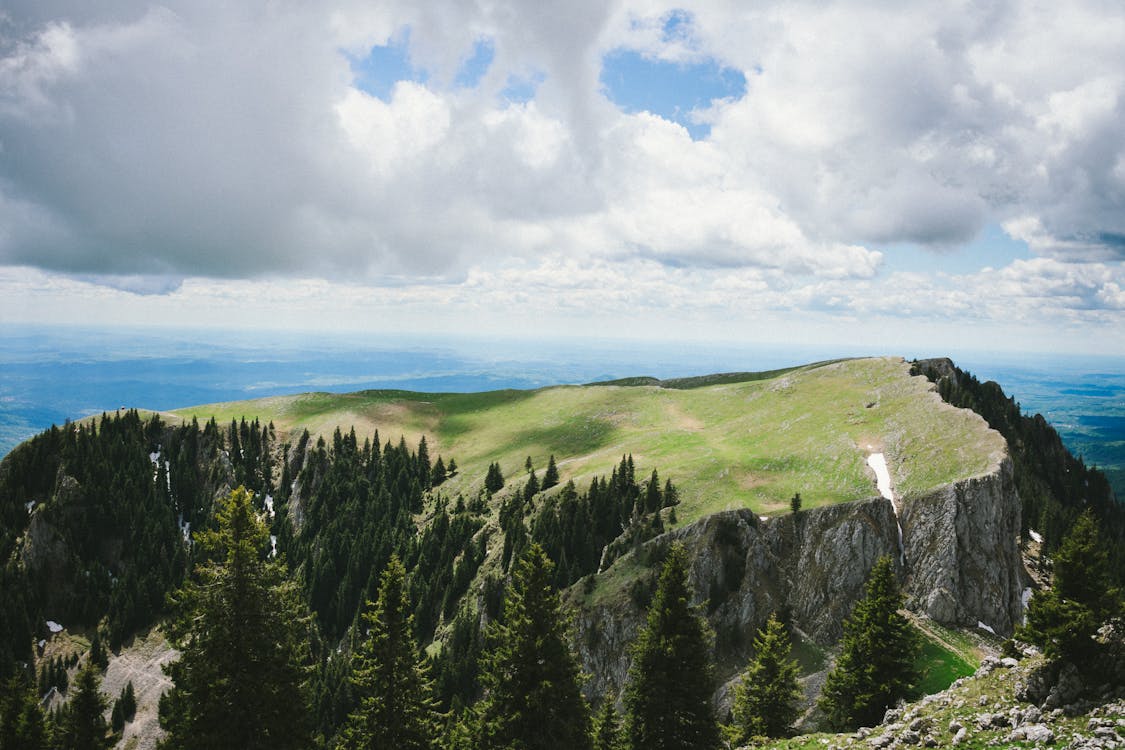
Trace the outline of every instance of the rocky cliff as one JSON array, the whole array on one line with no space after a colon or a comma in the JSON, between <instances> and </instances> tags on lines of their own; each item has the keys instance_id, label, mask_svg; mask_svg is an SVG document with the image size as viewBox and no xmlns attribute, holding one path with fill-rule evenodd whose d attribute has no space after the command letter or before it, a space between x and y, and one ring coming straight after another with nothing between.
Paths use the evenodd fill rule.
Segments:
<instances>
[{"instance_id":1,"label":"rocky cliff","mask_svg":"<svg viewBox=\"0 0 1125 750\"><path fill-rule=\"evenodd\" d=\"M981 622L1002 636L1010 634L1023 618L1021 594L1027 582L1017 543L1021 522L1021 507L1016 491L1011 462L1005 459L990 473L942 487L936 491L904 502L901 516L907 565L905 589L909 607L943 624L972 627Z\"/></svg>"},{"instance_id":2,"label":"rocky cliff","mask_svg":"<svg viewBox=\"0 0 1125 750\"><path fill-rule=\"evenodd\" d=\"M629 647L643 621L646 598L667 545L680 540L692 556L691 583L715 633L716 676L724 683L744 668L753 636L772 611L786 610L798 629L820 645L831 645L842 635L841 623L861 596L867 574L879 556L890 555L897 560L910 607L944 624L973 626L982 621L1001 635L1008 634L1022 617L1021 592L1025 582L1017 544L1020 504L1014 488L1010 463L1005 460L984 476L959 481L924 496L904 499L899 520L890 500L878 497L762 520L746 510L719 513L650 541L622 563L634 572L617 580L617 594L590 597L584 604L577 590L570 592L578 607L575 638L584 668L592 676L586 690L592 695L621 691L630 665ZM900 553L898 524L900 519L905 561Z\"/></svg>"}]
</instances>

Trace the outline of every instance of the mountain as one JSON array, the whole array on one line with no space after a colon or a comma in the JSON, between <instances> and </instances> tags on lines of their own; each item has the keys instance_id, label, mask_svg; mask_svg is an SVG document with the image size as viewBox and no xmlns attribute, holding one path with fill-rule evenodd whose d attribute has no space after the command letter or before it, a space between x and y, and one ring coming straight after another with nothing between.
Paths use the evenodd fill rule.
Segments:
<instances>
[{"instance_id":1,"label":"mountain","mask_svg":"<svg viewBox=\"0 0 1125 750\"><path fill-rule=\"evenodd\" d=\"M629 666L628 645L638 631L667 547L679 540L691 554L690 582L715 634L716 703L729 706L729 681L747 661L752 634L774 610L783 613L797 635L809 697L814 696L843 619L861 594L865 577L879 556L893 556L910 607L934 633L945 627L1009 634L1021 622L1025 592L1034 584L1020 549L1045 521L1047 553L1083 506L1097 509L1121 559L1120 509L1102 476L1069 456L1048 424L1026 416L997 388L978 383L947 361L882 358L828 362L766 373L739 373L666 381L647 378L525 391L443 394L385 391L289 396L187 408L159 414L125 411L51 429L12 451L0 464L0 556L3 566L0 672L43 659L31 643L50 640L48 619L80 637L102 632L115 650L161 619L165 594L181 582L196 558L190 532L211 524L215 499L246 485L271 526L273 551L287 559L314 616L320 640L315 685L317 730L330 738L350 708L345 666L333 653L351 648L358 612L392 553L407 563L417 635L431 646L443 706L471 702L483 626L497 615L510 561L532 540L547 548L574 619L574 645L588 674L588 695L620 694ZM957 654L932 637L930 661L979 659L979 648ZM946 681L972 670L964 660Z\"/></svg>"}]
</instances>

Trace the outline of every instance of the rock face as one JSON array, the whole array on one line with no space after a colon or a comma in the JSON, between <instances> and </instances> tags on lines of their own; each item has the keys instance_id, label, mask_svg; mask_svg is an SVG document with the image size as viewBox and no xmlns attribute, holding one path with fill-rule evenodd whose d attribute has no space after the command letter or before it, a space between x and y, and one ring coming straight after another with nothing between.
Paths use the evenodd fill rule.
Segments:
<instances>
[{"instance_id":1,"label":"rock face","mask_svg":"<svg viewBox=\"0 0 1125 750\"><path fill-rule=\"evenodd\" d=\"M904 590L908 597L908 607L944 624L971 627L983 622L1000 635L1008 635L1022 622L1023 608L1020 596L1026 580L1016 539L1020 531L1020 503L1016 492L1011 462L1005 459L992 473L947 485L930 494L904 501L901 517L907 563L907 575Z\"/></svg>"},{"instance_id":2,"label":"rock face","mask_svg":"<svg viewBox=\"0 0 1125 750\"><path fill-rule=\"evenodd\" d=\"M696 604L702 605L715 635L715 654L719 677L725 680L744 667L754 635L772 612L788 609L796 626L820 643L833 643L842 633L841 623L861 594L867 574L880 555L898 556L897 528L890 502L880 498L827 507L763 521L747 510L721 512L648 542L638 555L659 561L662 550L677 540L686 546L693 562L690 573ZM598 696L607 690L619 693L625 681L630 661L628 648L644 620L644 606L625 592L614 600L580 610L576 620L576 643L586 672L592 675L586 689ZM660 565L656 562L633 586L649 586Z\"/></svg>"},{"instance_id":3,"label":"rock face","mask_svg":"<svg viewBox=\"0 0 1125 750\"><path fill-rule=\"evenodd\" d=\"M754 635L773 611L786 610L797 628L820 645L833 644L842 634L842 622L862 595L867 575L879 556L890 555L898 564L909 606L944 624L973 626L982 621L1001 635L1009 634L1022 618L1023 571L1017 544L1021 508L1007 459L987 475L957 482L922 497L906 499L897 520L890 500L874 498L763 520L747 510L722 512L652 540L634 555L633 563L648 560L647 567L614 596L596 604L579 606L575 621L575 642L585 670L592 676L585 689L592 695L622 691L631 659L628 648L642 624L649 593L667 545L679 540L687 547L692 561L690 576L697 600L715 633L715 661L721 684L736 676L745 665ZM901 567L898 536L901 520L906 563ZM715 699L722 704L729 702L729 689L720 688Z\"/></svg>"}]
</instances>

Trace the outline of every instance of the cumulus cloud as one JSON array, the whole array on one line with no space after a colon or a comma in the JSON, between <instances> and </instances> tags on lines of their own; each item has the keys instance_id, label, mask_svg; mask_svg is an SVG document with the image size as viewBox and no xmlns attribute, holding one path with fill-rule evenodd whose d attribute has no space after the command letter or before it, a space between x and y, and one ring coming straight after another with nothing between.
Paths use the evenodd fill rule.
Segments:
<instances>
[{"instance_id":1,"label":"cumulus cloud","mask_svg":"<svg viewBox=\"0 0 1125 750\"><path fill-rule=\"evenodd\" d=\"M51 269L137 292L171 293L186 278L318 278L442 288L556 258L571 276L583 269L664 268L680 282L696 271L728 284L726 272L824 291L808 304L845 304L883 271L887 257L873 248L911 242L944 251L962 246L994 222L1046 260L1089 269L1125 259L1125 144L1120 137L1125 79L1125 10L1090 0L1049 7L1019 0L984 5L767 2L749 6L713 1L591 0L555 6L517 0L483 4L456 1L227 4L214 0L86 3L14 0L0 26L0 263ZM746 75L746 94L714 103L692 115L712 126L709 138L694 141L683 127L650 113L624 113L608 99L599 82L606 56L622 48L673 64L713 61ZM390 83L382 99L360 88L351 65L375 47L405 38L411 67L426 71L424 79ZM1115 305L1117 278L1074 293L1049 287L1076 305ZM473 86L458 85L458 73L482 43L493 59ZM537 81L530 101L512 101L503 93L513 80ZM708 300L712 284L689 285L692 294Z\"/></svg>"}]
</instances>

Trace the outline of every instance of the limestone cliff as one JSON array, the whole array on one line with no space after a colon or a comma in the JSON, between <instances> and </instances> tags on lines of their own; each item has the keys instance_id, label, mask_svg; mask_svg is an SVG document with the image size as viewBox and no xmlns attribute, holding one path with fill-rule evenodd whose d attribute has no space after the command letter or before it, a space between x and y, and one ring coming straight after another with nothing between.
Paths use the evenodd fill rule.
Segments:
<instances>
[{"instance_id":1,"label":"limestone cliff","mask_svg":"<svg viewBox=\"0 0 1125 750\"><path fill-rule=\"evenodd\" d=\"M797 628L822 646L834 643L842 633L842 622L861 595L867 574L880 555L892 555L899 563L909 606L947 625L974 625L983 621L1001 635L1010 633L1022 616L1020 597L1024 578L1017 544L1020 504L1014 488L1010 462L1005 460L984 476L959 481L924 496L903 500L901 513L905 566L899 554L898 524L891 501L880 497L804 511L799 514L760 520L748 510L726 511L656 538L621 563L635 572L616 582L619 589L614 595L593 596L584 604L577 589L570 592L578 607L575 638L584 669L592 676L586 690L592 695L621 691L630 665L629 647L643 621L646 597L667 546L676 540L686 545L693 561L690 573L697 604L702 606L715 633L715 659L720 685L732 677L745 665L753 635L773 610L787 610Z\"/></svg>"},{"instance_id":2,"label":"limestone cliff","mask_svg":"<svg viewBox=\"0 0 1125 750\"><path fill-rule=\"evenodd\" d=\"M904 503L901 516L907 560L906 592L909 607L945 624L971 627L983 622L1001 636L1009 634L1023 619L1021 592L1027 583L1017 543L1021 522L1021 506L1016 493L1011 461L1006 459L989 474L960 481Z\"/></svg>"}]
</instances>

